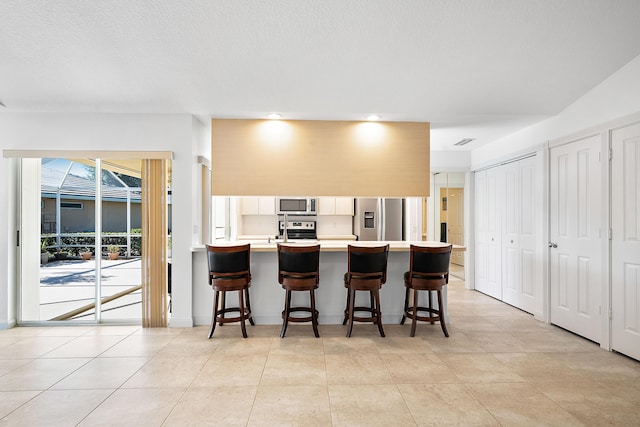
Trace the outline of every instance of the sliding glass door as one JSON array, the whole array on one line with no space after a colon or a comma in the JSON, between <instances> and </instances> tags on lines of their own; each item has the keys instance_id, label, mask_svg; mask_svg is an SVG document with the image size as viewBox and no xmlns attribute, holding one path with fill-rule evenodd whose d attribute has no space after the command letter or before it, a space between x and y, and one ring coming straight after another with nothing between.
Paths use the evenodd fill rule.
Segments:
<instances>
[{"instance_id":1,"label":"sliding glass door","mask_svg":"<svg viewBox=\"0 0 640 427\"><path fill-rule=\"evenodd\" d=\"M44 158L40 159L21 159L20 242L21 275L20 314L21 323L60 322L84 323L115 322L140 323L142 318L141 239L142 193L141 160Z\"/></svg>"}]
</instances>

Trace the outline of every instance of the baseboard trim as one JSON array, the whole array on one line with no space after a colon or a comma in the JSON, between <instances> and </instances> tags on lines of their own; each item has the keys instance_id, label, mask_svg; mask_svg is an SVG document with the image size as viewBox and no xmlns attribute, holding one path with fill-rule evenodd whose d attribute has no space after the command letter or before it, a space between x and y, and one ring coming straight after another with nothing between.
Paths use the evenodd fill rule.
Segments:
<instances>
[{"instance_id":1,"label":"baseboard trim","mask_svg":"<svg viewBox=\"0 0 640 427\"><path fill-rule=\"evenodd\" d=\"M194 322L193 318L189 317L185 318L176 318L172 317L169 322L169 327L182 328L189 328L194 326Z\"/></svg>"},{"instance_id":2,"label":"baseboard trim","mask_svg":"<svg viewBox=\"0 0 640 427\"><path fill-rule=\"evenodd\" d=\"M17 324L15 320L11 320L13 321L5 322L0 322L0 330L4 330L14 328L12 327L16 327Z\"/></svg>"}]
</instances>

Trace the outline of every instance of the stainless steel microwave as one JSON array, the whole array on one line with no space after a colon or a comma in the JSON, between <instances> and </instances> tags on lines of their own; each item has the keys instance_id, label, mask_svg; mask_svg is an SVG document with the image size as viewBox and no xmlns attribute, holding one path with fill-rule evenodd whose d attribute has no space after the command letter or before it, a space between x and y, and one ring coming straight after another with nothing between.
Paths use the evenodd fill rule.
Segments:
<instances>
[{"instance_id":1,"label":"stainless steel microwave","mask_svg":"<svg viewBox=\"0 0 640 427\"><path fill-rule=\"evenodd\" d=\"M317 215L317 198L286 197L282 197L277 199L277 208L278 214L308 215Z\"/></svg>"}]
</instances>

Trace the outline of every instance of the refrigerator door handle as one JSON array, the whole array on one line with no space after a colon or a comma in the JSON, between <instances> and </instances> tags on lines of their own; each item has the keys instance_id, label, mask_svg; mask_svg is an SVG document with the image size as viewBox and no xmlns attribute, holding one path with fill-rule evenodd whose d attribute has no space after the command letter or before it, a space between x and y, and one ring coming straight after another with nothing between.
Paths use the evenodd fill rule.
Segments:
<instances>
[{"instance_id":1,"label":"refrigerator door handle","mask_svg":"<svg viewBox=\"0 0 640 427\"><path fill-rule=\"evenodd\" d=\"M386 222L385 218L386 216L384 199L378 199L379 211L380 212L378 216L379 226L378 239L379 241L384 240L385 240L386 232L386 226L385 222Z\"/></svg>"}]
</instances>

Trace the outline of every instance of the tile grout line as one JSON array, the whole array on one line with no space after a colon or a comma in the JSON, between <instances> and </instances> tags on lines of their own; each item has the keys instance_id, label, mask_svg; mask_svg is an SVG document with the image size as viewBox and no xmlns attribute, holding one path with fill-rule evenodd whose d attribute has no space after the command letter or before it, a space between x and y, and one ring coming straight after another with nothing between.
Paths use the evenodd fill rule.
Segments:
<instances>
[{"instance_id":1,"label":"tile grout line","mask_svg":"<svg viewBox=\"0 0 640 427\"><path fill-rule=\"evenodd\" d=\"M162 422L161 425L165 424L180 402L181 400L190 389L198 375L201 373L205 366L214 354L218 349L217 346L209 355L198 371L193 377L193 378L187 387L185 387L183 391L176 401L176 402L166 416ZM179 336L183 333L182 331L174 337L163 349L170 344ZM157 352L159 353L162 349Z\"/></svg>"},{"instance_id":2,"label":"tile grout line","mask_svg":"<svg viewBox=\"0 0 640 427\"><path fill-rule=\"evenodd\" d=\"M269 350L266 357L258 383L256 386L256 390L249 412L245 426L248 426L251 418L261 385L264 374L270 353L274 343L275 338L272 338L269 345Z\"/></svg>"}]
</instances>

